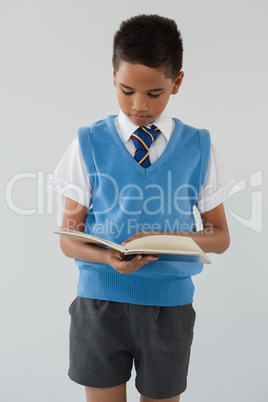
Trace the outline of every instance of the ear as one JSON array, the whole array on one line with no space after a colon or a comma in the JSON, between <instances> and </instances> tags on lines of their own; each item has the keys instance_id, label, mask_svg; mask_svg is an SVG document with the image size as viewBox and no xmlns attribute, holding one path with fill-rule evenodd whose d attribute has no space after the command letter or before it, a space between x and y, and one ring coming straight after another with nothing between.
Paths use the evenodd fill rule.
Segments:
<instances>
[{"instance_id":1,"label":"ear","mask_svg":"<svg viewBox=\"0 0 268 402\"><path fill-rule=\"evenodd\" d=\"M113 77L113 83L115 87L116 85L116 74L114 68L113 69L113 75L114 79Z\"/></svg>"},{"instance_id":2,"label":"ear","mask_svg":"<svg viewBox=\"0 0 268 402\"><path fill-rule=\"evenodd\" d=\"M180 87L184 76L184 72L182 71L181 71L176 78L173 84L173 88L171 94L175 94L178 93Z\"/></svg>"}]
</instances>

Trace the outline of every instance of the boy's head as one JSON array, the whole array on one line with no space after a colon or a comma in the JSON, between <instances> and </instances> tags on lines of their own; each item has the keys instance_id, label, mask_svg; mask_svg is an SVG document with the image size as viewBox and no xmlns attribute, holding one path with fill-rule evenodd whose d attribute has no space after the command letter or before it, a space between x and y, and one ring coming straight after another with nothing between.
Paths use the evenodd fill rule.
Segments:
<instances>
[{"instance_id":1,"label":"boy's head","mask_svg":"<svg viewBox=\"0 0 268 402\"><path fill-rule=\"evenodd\" d=\"M119 30L115 33L114 44L113 64L114 70L114 84L116 88L118 101L123 113L131 119L133 123L139 126L152 123L164 110L169 100L171 94L176 94L182 82L184 74L181 70L183 49L180 34L174 21L157 15L141 15L122 22Z\"/></svg>"},{"instance_id":2,"label":"boy's head","mask_svg":"<svg viewBox=\"0 0 268 402\"><path fill-rule=\"evenodd\" d=\"M174 20L156 15L137 15L122 22L119 29L114 36L113 59L112 60L115 73L117 72L122 61L134 64L142 64L149 67L161 70L164 74L166 78L171 78L173 82L180 72L182 67L183 51L183 47L181 35Z\"/></svg>"}]
</instances>

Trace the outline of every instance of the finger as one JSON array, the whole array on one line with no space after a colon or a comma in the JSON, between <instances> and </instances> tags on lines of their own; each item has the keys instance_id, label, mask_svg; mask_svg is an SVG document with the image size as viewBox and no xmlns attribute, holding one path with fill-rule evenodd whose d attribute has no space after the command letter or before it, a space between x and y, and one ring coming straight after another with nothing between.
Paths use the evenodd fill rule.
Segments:
<instances>
[{"instance_id":1,"label":"finger","mask_svg":"<svg viewBox=\"0 0 268 402\"><path fill-rule=\"evenodd\" d=\"M148 255L147 258L149 261L158 260L159 259L158 255Z\"/></svg>"},{"instance_id":2,"label":"finger","mask_svg":"<svg viewBox=\"0 0 268 402\"><path fill-rule=\"evenodd\" d=\"M133 235L126 240L122 243L121 242L121 246L122 244L123 246L129 242L139 238L142 237L148 236L151 232L149 231L143 231L138 233L137 233Z\"/></svg>"}]
</instances>

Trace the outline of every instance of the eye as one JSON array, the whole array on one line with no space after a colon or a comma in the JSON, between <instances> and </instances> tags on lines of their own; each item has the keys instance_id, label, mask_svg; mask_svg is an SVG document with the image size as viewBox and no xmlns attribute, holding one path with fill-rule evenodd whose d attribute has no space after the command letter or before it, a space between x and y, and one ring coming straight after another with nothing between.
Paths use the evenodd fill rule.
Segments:
<instances>
[{"instance_id":1,"label":"eye","mask_svg":"<svg viewBox=\"0 0 268 402\"><path fill-rule=\"evenodd\" d=\"M151 97L156 98L160 96L160 94L155 95L153 94L149 94L151 93L147 94Z\"/></svg>"},{"instance_id":2,"label":"eye","mask_svg":"<svg viewBox=\"0 0 268 402\"><path fill-rule=\"evenodd\" d=\"M123 93L126 95L131 95L135 92L127 92L122 88Z\"/></svg>"}]
</instances>

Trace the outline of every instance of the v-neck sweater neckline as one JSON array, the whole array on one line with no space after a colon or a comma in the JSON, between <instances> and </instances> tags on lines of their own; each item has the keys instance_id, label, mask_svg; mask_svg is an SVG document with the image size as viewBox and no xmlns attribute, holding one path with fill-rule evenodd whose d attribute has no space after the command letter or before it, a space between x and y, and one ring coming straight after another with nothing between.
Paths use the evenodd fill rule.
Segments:
<instances>
[{"instance_id":1,"label":"v-neck sweater neckline","mask_svg":"<svg viewBox=\"0 0 268 402\"><path fill-rule=\"evenodd\" d=\"M126 148L121 139L117 130L114 120L117 115L111 115L106 118L106 122L109 129L116 144L119 149L120 153L128 162L139 175L145 178L153 175L156 170L169 158L181 136L182 130L182 122L178 119L174 118L175 124L173 133L170 140L167 145L164 151L155 162L151 164L148 168L145 168L140 165L129 152Z\"/></svg>"}]
</instances>

